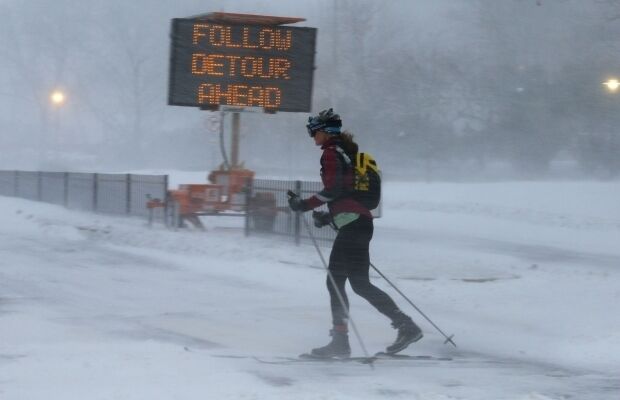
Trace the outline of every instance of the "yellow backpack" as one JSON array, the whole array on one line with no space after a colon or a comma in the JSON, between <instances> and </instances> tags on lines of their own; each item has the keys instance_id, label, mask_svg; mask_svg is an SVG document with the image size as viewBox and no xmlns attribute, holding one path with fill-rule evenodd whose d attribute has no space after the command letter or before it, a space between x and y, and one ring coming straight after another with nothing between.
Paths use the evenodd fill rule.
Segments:
<instances>
[{"instance_id":1,"label":"yellow backpack","mask_svg":"<svg viewBox=\"0 0 620 400\"><path fill-rule=\"evenodd\" d=\"M373 157L367 153L357 153L355 157L354 170L354 193L353 197L370 210L376 209L379 204L381 196L381 179L379 167Z\"/></svg>"}]
</instances>

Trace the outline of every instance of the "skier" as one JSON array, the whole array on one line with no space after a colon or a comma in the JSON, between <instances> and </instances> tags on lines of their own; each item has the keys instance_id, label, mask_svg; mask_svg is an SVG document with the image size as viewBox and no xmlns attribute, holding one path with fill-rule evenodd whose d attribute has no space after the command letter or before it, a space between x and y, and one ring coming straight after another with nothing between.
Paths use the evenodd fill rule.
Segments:
<instances>
[{"instance_id":1,"label":"skier","mask_svg":"<svg viewBox=\"0 0 620 400\"><path fill-rule=\"evenodd\" d=\"M339 229L329 258L329 270L335 282L335 288L328 276L327 283L330 300L333 327L330 332L331 342L325 346L313 349L310 354L317 357L349 357L351 352L349 343L347 318L349 305L345 290L345 284L348 279L353 291L368 301L380 312L390 319L394 328L398 330L397 337L394 343L386 348L387 353L393 354L403 350L410 344L423 338L422 330L413 322L411 318L400 310L390 296L372 284L369 279L369 244L373 234L373 218L371 212L352 197L354 174L353 167L344 159L354 160L359 148L350 133L341 131L342 122L339 116L330 109L308 118L307 130L310 136L323 151L320 161L323 190L306 199L295 196L289 197L289 206L294 211L309 211L327 203L329 213L313 212L315 226L321 226L331 223ZM345 302L345 310L338 298L338 290Z\"/></svg>"}]
</instances>

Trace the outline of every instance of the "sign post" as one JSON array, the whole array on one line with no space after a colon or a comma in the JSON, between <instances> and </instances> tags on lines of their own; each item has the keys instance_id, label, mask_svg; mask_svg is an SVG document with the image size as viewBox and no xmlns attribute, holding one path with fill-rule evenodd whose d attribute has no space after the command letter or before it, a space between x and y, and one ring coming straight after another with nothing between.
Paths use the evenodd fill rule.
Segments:
<instances>
[{"instance_id":1,"label":"sign post","mask_svg":"<svg viewBox=\"0 0 620 400\"><path fill-rule=\"evenodd\" d=\"M305 19L257 15L222 13L211 13L192 17L173 19L171 25L171 43L168 88L168 105L195 107L204 110L221 110L220 129L220 141L225 167L211 172L208 177L210 185L184 185L171 193L172 202L178 205L180 216L190 221L199 221L196 216L208 211L218 213L245 207L247 216L250 212L251 184L255 172L244 169L239 159L240 113L259 110L266 113L287 112L310 112L311 106L317 29L307 27L292 27L288 25ZM232 113L231 163L228 163L223 141L223 126L225 113ZM269 196L262 202L271 210L275 210L275 198ZM273 225L275 214L262 215ZM243 196L244 204L237 203L238 196ZM202 195L203 203L195 202Z\"/></svg>"},{"instance_id":2,"label":"sign post","mask_svg":"<svg viewBox=\"0 0 620 400\"><path fill-rule=\"evenodd\" d=\"M240 112L248 107L259 108L268 113L283 112L310 112L311 105L316 39L316 28L284 26L305 19L243 14L212 13L193 17L172 19L168 101L169 105L196 107L208 110L217 110L224 105L234 109L232 118L231 169L239 168Z\"/></svg>"},{"instance_id":3,"label":"sign post","mask_svg":"<svg viewBox=\"0 0 620 400\"><path fill-rule=\"evenodd\" d=\"M240 126L240 112L234 112L232 116L232 129L231 152L231 158L232 168L239 168L239 148Z\"/></svg>"}]
</instances>

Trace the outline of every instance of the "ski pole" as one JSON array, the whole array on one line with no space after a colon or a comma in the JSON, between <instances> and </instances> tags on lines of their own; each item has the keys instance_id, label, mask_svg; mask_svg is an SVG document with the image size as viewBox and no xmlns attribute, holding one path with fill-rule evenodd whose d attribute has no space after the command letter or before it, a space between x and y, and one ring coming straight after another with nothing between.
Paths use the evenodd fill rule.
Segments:
<instances>
[{"instance_id":1,"label":"ski pole","mask_svg":"<svg viewBox=\"0 0 620 400\"><path fill-rule=\"evenodd\" d=\"M351 317L348 308L340 291L337 286L334 278L321 251L317 241L310 228L308 221L301 215L303 222L317 252L328 275L328 278L333 286L337 295L337 297L341 305L359 343L365 356L369 361L368 363L373 370L374 368L372 358L368 352L367 349L354 321ZM295 196L298 197L296 193L289 191L288 193L289 197Z\"/></svg>"},{"instance_id":2,"label":"ski pole","mask_svg":"<svg viewBox=\"0 0 620 400\"><path fill-rule=\"evenodd\" d=\"M370 266L384 279L417 311L438 331L447 339L444 341L444 345L449 342L455 347L457 347L455 343L452 339L454 336L454 334L447 336L429 317L408 298L404 293L383 274L371 261Z\"/></svg>"},{"instance_id":3,"label":"ski pole","mask_svg":"<svg viewBox=\"0 0 620 400\"><path fill-rule=\"evenodd\" d=\"M455 343L452 339L454 336L454 334L447 336L429 317L408 298L403 292L382 273L371 261L370 266L384 279L420 314L440 333L446 338L443 344L450 343L455 347L457 347ZM330 228L331 226L336 232L339 230L330 224Z\"/></svg>"},{"instance_id":4,"label":"ski pole","mask_svg":"<svg viewBox=\"0 0 620 400\"><path fill-rule=\"evenodd\" d=\"M356 337L363 351L364 356L371 361L371 357L368 352L361 336L354 321L351 317L347 306L341 293L337 286L334 278L331 272L319 247L316 239L312 233L309 224L307 220L302 216L306 229L311 238L316 249L320 257L324 267L327 272L330 281L334 288L337 295L339 301L345 312L347 319L350 323ZM372 362L373 361L368 362L374 370Z\"/></svg>"}]
</instances>

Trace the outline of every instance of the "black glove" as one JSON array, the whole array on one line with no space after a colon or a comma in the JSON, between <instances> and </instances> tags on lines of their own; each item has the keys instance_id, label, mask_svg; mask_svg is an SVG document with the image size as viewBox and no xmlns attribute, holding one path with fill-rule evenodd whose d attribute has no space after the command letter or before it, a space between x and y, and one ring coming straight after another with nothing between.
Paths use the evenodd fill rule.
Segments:
<instances>
[{"instance_id":1,"label":"black glove","mask_svg":"<svg viewBox=\"0 0 620 400\"><path fill-rule=\"evenodd\" d=\"M293 211L304 211L305 207L304 200L301 199L298 195L293 192L289 190L287 193L289 206Z\"/></svg>"},{"instance_id":2,"label":"black glove","mask_svg":"<svg viewBox=\"0 0 620 400\"><path fill-rule=\"evenodd\" d=\"M325 211L313 211L312 215L315 227L320 228L331 223L332 219L330 213Z\"/></svg>"}]
</instances>

